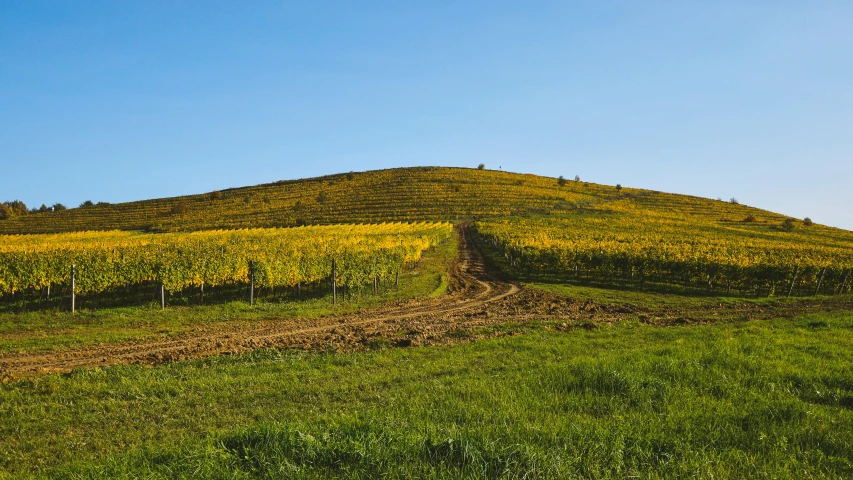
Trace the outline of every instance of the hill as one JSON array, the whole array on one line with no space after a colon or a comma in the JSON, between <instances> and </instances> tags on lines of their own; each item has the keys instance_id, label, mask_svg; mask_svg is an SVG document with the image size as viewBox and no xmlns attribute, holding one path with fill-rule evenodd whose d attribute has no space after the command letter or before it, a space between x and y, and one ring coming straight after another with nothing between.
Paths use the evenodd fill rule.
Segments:
<instances>
[{"instance_id":1,"label":"hill","mask_svg":"<svg viewBox=\"0 0 853 480\"><path fill-rule=\"evenodd\" d=\"M754 225L776 225L785 220L784 216L753 208L709 199L627 188L623 189L579 181L560 182L555 178L488 170L436 167L416 167L341 174L216 191L202 194L115 204L102 204L56 212L36 213L0 220L0 234L52 233L91 230L142 230L155 232L346 223L366 223L388 221L460 220L515 215L558 215L592 211L607 212L609 203L623 210L626 204L640 206L644 209L663 209L722 223L738 222L748 217L754 217Z\"/></svg>"}]
</instances>

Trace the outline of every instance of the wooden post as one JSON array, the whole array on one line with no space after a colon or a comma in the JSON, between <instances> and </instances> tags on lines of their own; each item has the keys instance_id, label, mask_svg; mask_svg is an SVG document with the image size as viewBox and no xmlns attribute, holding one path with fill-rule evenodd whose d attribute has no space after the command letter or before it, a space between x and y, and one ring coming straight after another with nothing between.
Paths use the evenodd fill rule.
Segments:
<instances>
[{"instance_id":1,"label":"wooden post","mask_svg":"<svg viewBox=\"0 0 853 480\"><path fill-rule=\"evenodd\" d=\"M249 271L250 293L250 306L253 306L254 294L254 263L250 259L249 264Z\"/></svg>"},{"instance_id":2,"label":"wooden post","mask_svg":"<svg viewBox=\"0 0 853 480\"><path fill-rule=\"evenodd\" d=\"M336 297L337 299L336 290L336 261L333 257L332 262L332 266L331 283L333 299L333 304L336 304Z\"/></svg>"},{"instance_id":3,"label":"wooden post","mask_svg":"<svg viewBox=\"0 0 853 480\"><path fill-rule=\"evenodd\" d=\"M850 275L850 270L848 269L841 286L839 290L839 294L843 294L844 292L844 288L845 288Z\"/></svg>"},{"instance_id":4,"label":"wooden post","mask_svg":"<svg viewBox=\"0 0 853 480\"><path fill-rule=\"evenodd\" d=\"M51 300L50 299L50 284L48 284L47 289L47 301Z\"/></svg>"},{"instance_id":5,"label":"wooden post","mask_svg":"<svg viewBox=\"0 0 853 480\"><path fill-rule=\"evenodd\" d=\"M76 301L75 294L76 285L75 270L75 265L72 264L71 269L71 310L73 314L76 308L75 301Z\"/></svg>"},{"instance_id":6,"label":"wooden post","mask_svg":"<svg viewBox=\"0 0 853 480\"><path fill-rule=\"evenodd\" d=\"M297 297L301 297L301 282L297 282Z\"/></svg>"},{"instance_id":7,"label":"wooden post","mask_svg":"<svg viewBox=\"0 0 853 480\"><path fill-rule=\"evenodd\" d=\"M395 274L395 287L399 286L399 270L398 268Z\"/></svg>"},{"instance_id":8,"label":"wooden post","mask_svg":"<svg viewBox=\"0 0 853 480\"><path fill-rule=\"evenodd\" d=\"M160 288L161 305L161 309L165 309L165 289L164 284L161 283Z\"/></svg>"},{"instance_id":9,"label":"wooden post","mask_svg":"<svg viewBox=\"0 0 853 480\"><path fill-rule=\"evenodd\" d=\"M202 283L200 287L200 304L203 304L204 290L204 283Z\"/></svg>"},{"instance_id":10,"label":"wooden post","mask_svg":"<svg viewBox=\"0 0 853 480\"><path fill-rule=\"evenodd\" d=\"M817 296L820 290L827 268L828 267L824 267L821 273L816 290L814 295Z\"/></svg>"},{"instance_id":11,"label":"wooden post","mask_svg":"<svg viewBox=\"0 0 853 480\"><path fill-rule=\"evenodd\" d=\"M789 291L787 296L790 297L792 293L794 287L798 272L799 268L798 266L795 266L795 268L792 280L790 286Z\"/></svg>"}]
</instances>

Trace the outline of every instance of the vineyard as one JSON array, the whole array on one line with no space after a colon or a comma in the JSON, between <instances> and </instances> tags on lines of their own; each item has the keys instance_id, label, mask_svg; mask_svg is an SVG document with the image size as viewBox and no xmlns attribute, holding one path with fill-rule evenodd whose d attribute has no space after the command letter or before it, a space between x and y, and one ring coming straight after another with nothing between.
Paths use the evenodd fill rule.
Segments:
<instances>
[{"instance_id":1,"label":"vineyard","mask_svg":"<svg viewBox=\"0 0 853 480\"><path fill-rule=\"evenodd\" d=\"M334 262L336 283L344 287L365 285L375 280L394 276L404 264L418 260L423 251L449 237L453 227L446 223L388 223L375 225L351 225L155 234L116 231L14 236L0 237L0 293L11 295L21 292L40 295L52 287L67 290L71 280L72 265L75 272L75 291L81 294L97 293L120 287L153 282L172 292L194 287L246 284L250 278L257 287L290 287L314 283L330 277Z\"/></svg>"},{"instance_id":2,"label":"vineyard","mask_svg":"<svg viewBox=\"0 0 853 480\"><path fill-rule=\"evenodd\" d=\"M506 216L512 214L561 212L622 196L611 187L581 182L565 182L562 186L553 178L496 171L455 168L419 167L352 173L223 190L197 195L115 204L101 204L54 212L43 212L0 220L0 234L52 233L91 230L134 230L158 232L246 228L261 228L350 223L373 223L397 221L454 221L478 217Z\"/></svg>"},{"instance_id":3,"label":"vineyard","mask_svg":"<svg viewBox=\"0 0 853 480\"><path fill-rule=\"evenodd\" d=\"M499 252L503 266L520 275L551 275L563 280L575 280L643 287L649 284L747 295L788 296L847 293L853 290L853 232L797 222L787 230L767 220L754 218L738 221L720 221L709 214L707 201L698 198L691 204L686 201L689 197L661 194L650 194L617 201L571 215L546 218L489 219L477 223L480 241ZM717 215L738 206L717 202ZM674 199L679 201L677 209L666 204Z\"/></svg>"},{"instance_id":4,"label":"vineyard","mask_svg":"<svg viewBox=\"0 0 853 480\"><path fill-rule=\"evenodd\" d=\"M853 233L788 218L783 215L725 201L499 171L435 167L418 167L351 173L218 191L199 195L117 204L98 204L63 211L33 213L0 220L0 234L57 234L53 237L6 237L1 248L0 291L10 293L67 284L71 263L79 264L79 291L92 292L140 282L158 282L174 292L192 286L213 286L246 281L250 260L257 285L275 287L314 282L329 272L332 255L341 256L341 280L345 285L357 284L418 251L416 245L394 249L384 244L369 247L371 261L364 263L363 239L380 242L366 232L374 227L334 227L314 231L338 238L327 245L295 237L280 227L323 224L479 220L478 229L488 243L500 250L515 271L643 286L649 283L755 295L795 295L848 292L853 284L850 277ZM356 237L356 260L350 260L346 237L351 234ZM84 230L106 233L60 234ZM354 229L337 237L332 232ZM267 230L225 232L247 228Z\"/></svg>"}]
</instances>

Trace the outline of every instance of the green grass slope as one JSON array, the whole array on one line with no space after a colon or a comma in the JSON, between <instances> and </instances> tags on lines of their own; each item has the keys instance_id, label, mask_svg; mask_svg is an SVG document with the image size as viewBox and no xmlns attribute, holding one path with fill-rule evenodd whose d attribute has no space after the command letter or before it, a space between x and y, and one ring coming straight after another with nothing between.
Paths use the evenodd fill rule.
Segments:
<instances>
[{"instance_id":1,"label":"green grass slope","mask_svg":"<svg viewBox=\"0 0 853 480\"><path fill-rule=\"evenodd\" d=\"M841 312L788 319L663 328L629 322L566 333L531 326L526 334L442 348L386 349L345 355L261 350L248 354L151 367L130 366L83 370L0 385L0 478L476 478L851 478L853 471L853 378L848 355L853 345L853 318Z\"/></svg>"},{"instance_id":2,"label":"green grass slope","mask_svg":"<svg viewBox=\"0 0 853 480\"><path fill-rule=\"evenodd\" d=\"M623 189L583 182L566 181L563 186L554 178L487 170L435 167L417 167L350 173L231 189L196 195L70 209L62 212L49 212L25 215L0 221L0 234L21 234L114 229L164 231L285 226L305 224L364 223L388 221L455 220L513 215L561 215L590 209L605 210L609 202L641 204L645 208L667 209L722 222L736 222L752 214L758 223L779 224L783 216L745 206L707 199L634 189Z\"/></svg>"}]
</instances>

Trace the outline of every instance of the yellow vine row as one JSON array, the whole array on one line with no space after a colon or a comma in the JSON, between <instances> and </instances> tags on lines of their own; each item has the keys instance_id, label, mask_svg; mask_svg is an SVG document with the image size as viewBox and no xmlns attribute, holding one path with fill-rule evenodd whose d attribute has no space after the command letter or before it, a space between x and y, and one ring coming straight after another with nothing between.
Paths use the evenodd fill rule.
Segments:
<instances>
[{"instance_id":1,"label":"yellow vine row","mask_svg":"<svg viewBox=\"0 0 853 480\"><path fill-rule=\"evenodd\" d=\"M78 293L95 293L118 287L150 281L161 282L169 292L200 285L215 286L246 281L249 273L249 261L253 262L255 285L265 287L293 286L299 283L312 283L329 276L332 259L336 260L338 284L348 286L367 284L376 276L387 277L405 263L418 260L423 251L449 237L453 231L450 223L423 222L260 229L206 231L187 233L147 234L121 231L68 233L60 234L0 236L0 292L8 293L69 283L71 265L76 265L76 288Z\"/></svg>"}]
</instances>

